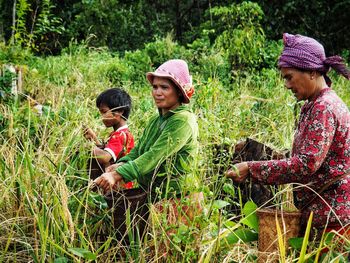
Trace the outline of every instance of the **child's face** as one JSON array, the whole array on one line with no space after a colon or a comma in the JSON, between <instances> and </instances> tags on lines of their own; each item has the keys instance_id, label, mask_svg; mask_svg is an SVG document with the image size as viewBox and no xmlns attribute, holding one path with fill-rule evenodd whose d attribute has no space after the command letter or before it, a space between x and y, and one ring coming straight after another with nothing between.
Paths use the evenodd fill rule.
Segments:
<instances>
[{"instance_id":1,"label":"child's face","mask_svg":"<svg viewBox=\"0 0 350 263\"><path fill-rule=\"evenodd\" d=\"M99 108L99 109L102 119L103 122L106 127L112 127L116 125L120 122L120 114L115 114L111 111L109 107L103 104L101 104Z\"/></svg>"}]
</instances>

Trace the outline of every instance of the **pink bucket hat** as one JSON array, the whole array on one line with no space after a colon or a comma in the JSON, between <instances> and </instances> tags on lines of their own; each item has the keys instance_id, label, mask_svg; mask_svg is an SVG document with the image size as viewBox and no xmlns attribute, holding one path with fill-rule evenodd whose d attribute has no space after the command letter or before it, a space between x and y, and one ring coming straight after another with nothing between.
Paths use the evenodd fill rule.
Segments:
<instances>
[{"instance_id":1,"label":"pink bucket hat","mask_svg":"<svg viewBox=\"0 0 350 263\"><path fill-rule=\"evenodd\" d=\"M178 59L175 59L167 61L157 68L155 72L150 72L146 73L146 77L151 84L153 83L153 77L163 77L169 79L174 82L180 90L183 95L184 99L183 103L189 103L190 99L194 93L194 88L192 84L192 77L189 73L188 65L184 60Z\"/></svg>"}]
</instances>

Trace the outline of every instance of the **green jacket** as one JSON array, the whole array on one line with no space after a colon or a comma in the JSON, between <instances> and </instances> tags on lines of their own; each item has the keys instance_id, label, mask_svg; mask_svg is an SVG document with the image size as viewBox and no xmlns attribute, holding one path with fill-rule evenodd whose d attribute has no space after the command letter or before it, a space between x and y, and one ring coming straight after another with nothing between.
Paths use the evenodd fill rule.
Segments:
<instances>
[{"instance_id":1,"label":"green jacket","mask_svg":"<svg viewBox=\"0 0 350 263\"><path fill-rule=\"evenodd\" d=\"M170 111L163 116L159 114L151 118L136 146L132 149L128 155L118 160L118 162L126 162L125 164L117 168L117 172L122 176L125 182L137 180L141 187L147 189L151 188L153 192L158 186L162 192L162 196L166 196L180 193L182 175L189 172L194 155L197 153L198 145L197 141L198 133L198 128L196 116L188 110L186 106L181 105L175 109Z\"/></svg>"}]
</instances>

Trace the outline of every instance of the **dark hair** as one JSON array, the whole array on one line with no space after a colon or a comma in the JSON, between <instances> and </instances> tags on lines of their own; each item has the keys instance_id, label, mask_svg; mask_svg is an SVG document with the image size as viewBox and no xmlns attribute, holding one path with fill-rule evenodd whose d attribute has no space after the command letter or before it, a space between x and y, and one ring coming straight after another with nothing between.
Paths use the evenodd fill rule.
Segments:
<instances>
[{"instance_id":1,"label":"dark hair","mask_svg":"<svg viewBox=\"0 0 350 263\"><path fill-rule=\"evenodd\" d=\"M318 70L305 69L301 68L293 68L301 72L302 73L307 73L312 74L310 73L315 72L321 76L323 76L327 82L327 78L328 78L325 74Z\"/></svg>"},{"instance_id":2,"label":"dark hair","mask_svg":"<svg viewBox=\"0 0 350 263\"><path fill-rule=\"evenodd\" d=\"M97 98L96 101L96 105L98 108L103 104L109 107L112 111L112 112L123 111L122 116L126 119L128 119L130 112L132 102L131 99L130 95L125 91L119 88L112 88L102 92ZM114 109L114 108L118 108L119 109Z\"/></svg>"}]
</instances>

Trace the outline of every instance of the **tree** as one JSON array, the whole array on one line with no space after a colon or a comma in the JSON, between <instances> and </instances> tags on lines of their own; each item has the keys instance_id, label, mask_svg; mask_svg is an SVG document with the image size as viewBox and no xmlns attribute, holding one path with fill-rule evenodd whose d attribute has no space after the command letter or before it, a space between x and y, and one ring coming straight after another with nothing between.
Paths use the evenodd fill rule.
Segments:
<instances>
[{"instance_id":1,"label":"tree","mask_svg":"<svg viewBox=\"0 0 350 263\"><path fill-rule=\"evenodd\" d=\"M61 24L62 20L53 13L54 6L50 0L15 0L11 1L2 1L0 5L3 11L0 20L2 22L4 30L4 39L13 45L20 46L38 51L42 53L45 50L50 50L53 48L49 45L55 43L54 38L59 35L64 31L64 27Z\"/></svg>"},{"instance_id":2,"label":"tree","mask_svg":"<svg viewBox=\"0 0 350 263\"><path fill-rule=\"evenodd\" d=\"M338 54L344 49L350 50L350 0L345 0L341 1L335 0L311 0L307 1L303 0L257 0L266 14L263 24L268 37L274 39L281 39L283 33L286 32L297 34L303 34L314 38L320 41L325 47L326 51L330 54Z\"/></svg>"}]
</instances>

